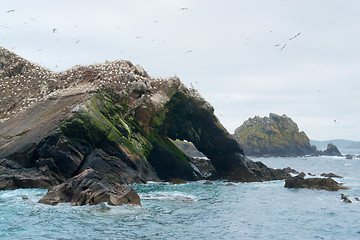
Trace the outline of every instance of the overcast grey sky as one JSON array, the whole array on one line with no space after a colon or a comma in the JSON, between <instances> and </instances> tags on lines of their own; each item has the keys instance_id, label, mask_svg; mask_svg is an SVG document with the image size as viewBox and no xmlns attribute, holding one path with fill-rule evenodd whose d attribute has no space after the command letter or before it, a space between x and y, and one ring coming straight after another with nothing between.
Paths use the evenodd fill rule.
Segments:
<instances>
[{"instance_id":1,"label":"overcast grey sky","mask_svg":"<svg viewBox=\"0 0 360 240\"><path fill-rule=\"evenodd\" d=\"M270 112L289 115L312 140L324 140L340 138L360 141L360 1L356 0L129 0L78 1L71 0L13 0L0 2L0 45L32 61L56 71L61 71L78 64L91 64L109 60L124 59L143 66L151 76L158 77L179 76L188 87L192 84L216 109L215 113L230 133L251 116L267 116Z\"/></svg>"}]
</instances>

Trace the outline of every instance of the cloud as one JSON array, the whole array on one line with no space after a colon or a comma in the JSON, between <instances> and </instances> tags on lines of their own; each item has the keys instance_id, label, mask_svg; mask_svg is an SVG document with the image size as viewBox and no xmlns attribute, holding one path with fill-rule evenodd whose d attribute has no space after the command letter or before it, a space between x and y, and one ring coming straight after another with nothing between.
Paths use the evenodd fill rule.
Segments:
<instances>
[{"instance_id":1,"label":"cloud","mask_svg":"<svg viewBox=\"0 0 360 240\"><path fill-rule=\"evenodd\" d=\"M305 0L283 1L254 0L236 1L199 0L195 1L187 0L170 1L166 0L102 1L49 1L41 0L35 1L16 0L3 2L2 9L17 9L13 14L0 14L0 24L9 28L0 28L0 44L4 47L11 49L22 56L57 71L66 69L78 64L90 64L107 60L125 59L141 65L154 77L178 75L186 85L193 84L207 100L213 104L220 119L227 129L231 132L245 120L256 115L264 116L271 112L286 114L294 119L303 130L313 139L345 138L359 140L360 131L358 97L360 66L360 36L358 29L360 1L352 0L341 1L335 0L323 0L315 1ZM332 125L333 119L339 119L340 124ZM57 28L56 33L52 32L52 28ZM297 33L302 33L291 40ZM188 10L179 10L184 7ZM285 49L280 50L286 44Z\"/></svg>"}]
</instances>

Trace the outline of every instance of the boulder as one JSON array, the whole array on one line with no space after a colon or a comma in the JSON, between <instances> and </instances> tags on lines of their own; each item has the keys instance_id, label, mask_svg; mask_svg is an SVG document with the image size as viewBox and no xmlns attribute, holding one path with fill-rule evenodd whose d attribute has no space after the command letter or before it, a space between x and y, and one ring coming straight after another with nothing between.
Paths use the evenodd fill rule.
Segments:
<instances>
[{"instance_id":1,"label":"boulder","mask_svg":"<svg viewBox=\"0 0 360 240\"><path fill-rule=\"evenodd\" d=\"M308 178L306 179L302 177L293 177L285 180L285 186L283 187L290 188L301 188L314 189L332 191L337 191L341 189L348 189L337 182L330 178Z\"/></svg>"},{"instance_id":2,"label":"boulder","mask_svg":"<svg viewBox=\"0 0 360 240\"><path fill-rule=\"evenodd\" d=\"M49 188L48 193L38 202L43 204L54 205L64 202L69 202L73 205L78 206L90 204L91 205L95 205L106 201L109 205L115 205L119 206L125 204L129 204L141 206L140 198L134 189L128 189L125 185L115 184L111 184L105 181L92 169L86 169L78 175L59 185Z\"/></svg>"}]
</instances>

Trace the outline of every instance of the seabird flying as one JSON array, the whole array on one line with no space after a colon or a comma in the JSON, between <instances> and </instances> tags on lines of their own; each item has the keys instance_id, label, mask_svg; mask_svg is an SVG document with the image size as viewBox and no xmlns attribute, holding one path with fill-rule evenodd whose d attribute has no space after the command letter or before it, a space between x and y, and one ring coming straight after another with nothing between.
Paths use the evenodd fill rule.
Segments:
<instances>
[{"instance_id":1,"label":"seabird flying","mask_svg":"<svg viewBox=\"0 0 360 240\"><path fill-rule=\"evenodd\" d=\"M292 40L299 36L301 33L300 31L299 33L289 39L290 40Z\"/></svg>"}]
</instances>

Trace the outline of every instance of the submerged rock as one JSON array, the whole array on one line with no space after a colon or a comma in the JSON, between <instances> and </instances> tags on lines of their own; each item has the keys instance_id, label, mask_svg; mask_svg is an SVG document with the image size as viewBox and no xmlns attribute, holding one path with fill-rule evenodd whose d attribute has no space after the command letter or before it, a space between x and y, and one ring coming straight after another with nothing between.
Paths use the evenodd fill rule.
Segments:
<instances>
[{"instance_id":1,"label":"submerged rock","mask_svg":"<svg viewBox=\"0 0 360 240\"><path fill-rule=\"evenodd\" d=\"M234 186L234 184L232 183L229 183L225 184L225 186Z\"/></svg>"},{"instance_id":2,"label":"submerged rock","mask_svg":"<svg viewBox=\"0 0 360 240\"><path fill-rule=\"evenodd\" d=\"M93 169L85 169L83 172L76 176L59 185L51 187L48 192L39 202L40 203L51 205L55 205L59 203L68 202L75 206L88 205L86 204L95 205L106 201L109 205L118 205L129 204L141 206L140 198L134 189L128 189L126 186L118 184L110 184L102 179Z\"/></svg>"},{"instance_id":3,"label":"submerged rock","mask_svg":"<svg viewBox=\"0 0 360 240\"><path fill-rule=\"evenodd\" d=\"M285 186L283 187L290 188L301 188L314 189L332 191L337 191L341 189L348 189L337 182L330 178L305 178L297 176L298 177L293 177L285 180Z\"/></svg>"},{"instance_id":4,"label":"submerged rock","mask_svg":"<svg viewBox=\"0 0 360 240\"><path fill-rule=\"evenodd\" d=\"M173 179L172 178L169 182L172 184L185 184L188 182L182 179L176 178Z\"/></svg>"},{"instance_id":5,"label":"submerged rock","mask_svg":"<svg viewBox=\"0 0 360 240\"><path fill-rule=\"evenodd\" d=\"M213 185L214 183L210 181L206 181L202 184L207 185Z\"/></svg>"}]
</instances>

